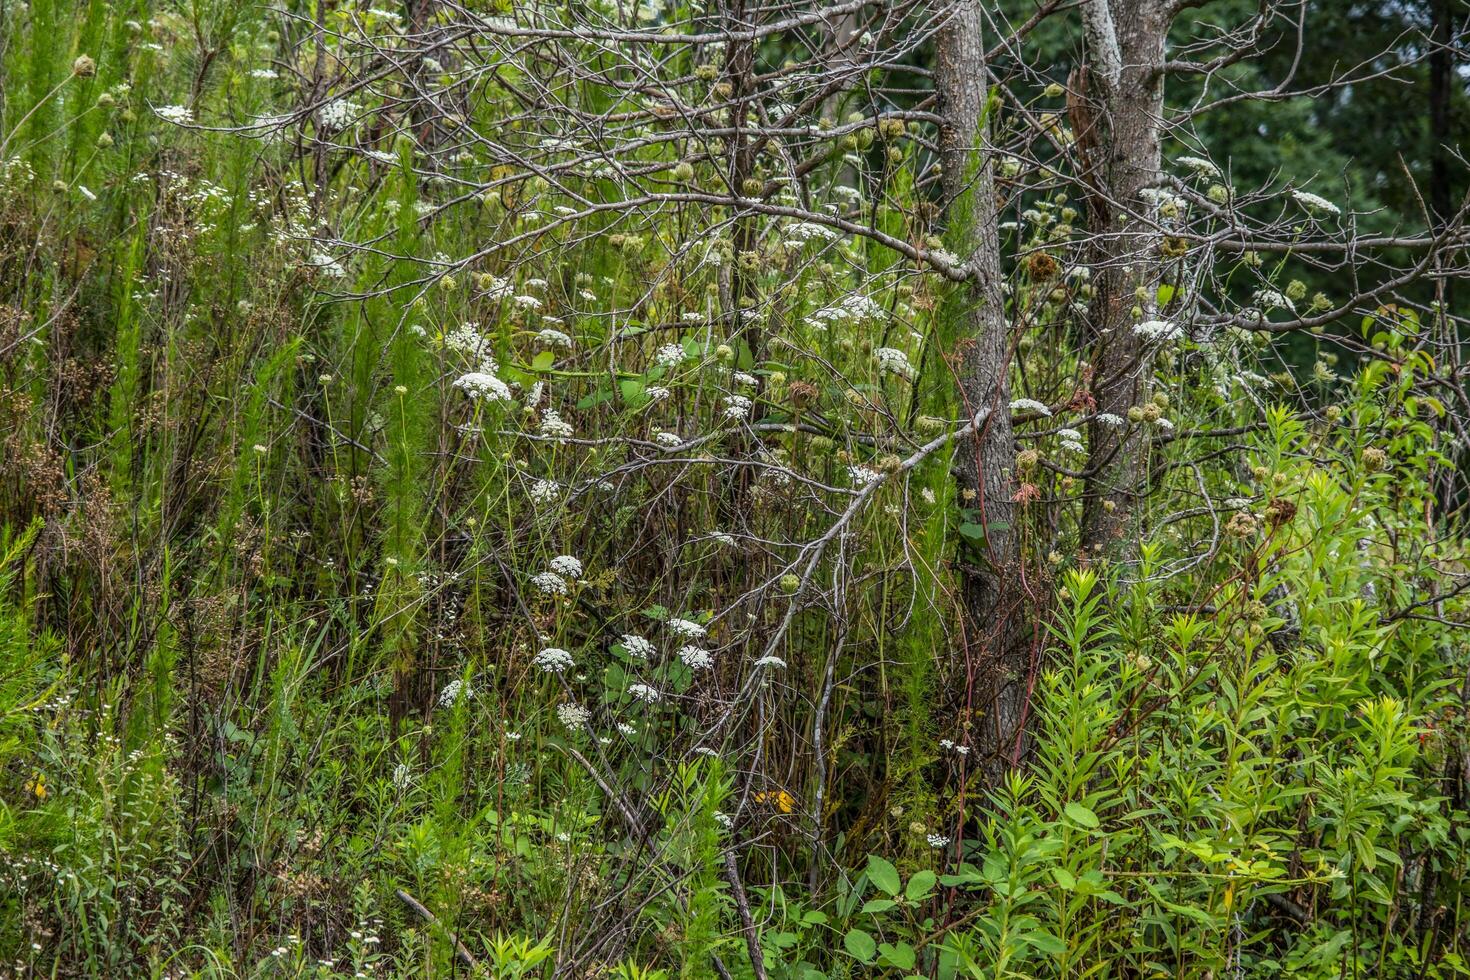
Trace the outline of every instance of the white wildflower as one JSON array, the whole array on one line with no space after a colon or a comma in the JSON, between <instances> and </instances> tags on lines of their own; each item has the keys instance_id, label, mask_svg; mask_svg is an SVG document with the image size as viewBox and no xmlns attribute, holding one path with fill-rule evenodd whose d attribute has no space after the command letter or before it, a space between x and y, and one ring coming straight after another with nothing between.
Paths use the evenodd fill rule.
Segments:
<instances>
[{"instance_id":1,"label":"white wildflower","mask_svg":"<svg viewBox=\"0 0 1470 980\"><path fill-rule=\"evenodd\" d=\"M662 695L657 689L645 684L636 683L629 686L627 693L634 698L648 704L656 703L661 700Z\"/></svg>"},{"instance_id":2,"label":"white wildflower","mask_svg":"<svg viewBox=\"0 0 1470 980\"><path fill-rule=\"evenodd\" d=\"M176 124L186 124L194 122L194 112L185 106L177 105L166 105L155 108L156 115L168 122Z\"/></svg>"},{"instance_id":3,"label":"white wildflower","mask_svg":"<svg viewBox=\"0 0 1470 980\"><path fill-rule=\"evenodd\" d=\"M355 104L347 100L339 99L326 104L319 109L317 115L318 125L323 129L329 131L339 130L347 126L359 110Z\"/></svg>"},{"instance_id":4,"label":"white wildflower","mask_svg":"<svg viewBox=\"0 0 1470 980\"><path fill-rule=\"evenodd\" d=\"M456 703L462 695L467 698L473 695L472 689L461 679L455 679L446 684L440 694L438 701L439 707L449 707Z\"/></svg>"},{"instance_id":5,"label":"white wildflower","mask_svg":"<svg viewBox=\"0 0 1470 980\"><path fill-rule=\"evenodd\" d=\"M555 502L560 496L560 487L553 480L539 479L530 487L529 494L534 502L543 504Z\"/></svg>"},{"instance_id":6,"label":"white wildflower","mask_svg":"<svg viewBox=\"0 0 1470 980\"><path fill-rule=\"evenodd\" d=\"M1334 215L1340 214L1341 210L1335 203L1320 196L1309 192L1298 190L1292 190L1292 197L1305 208L1310 211L1319 211Z\"/></svg>"},{"instance_id":7,"label":"white wildflower","mask_svg":"<svg viewBox=\"0 0 1470 980\"><path fill-rule=\"evenodd\" d=\"M895 348L881 347L874 350L874 356L878 362L880 371L899 375L906 378L913 378L914 370L905 352Z\"/></svg>"},{"instance_id":8,"label":"white wildflower","mask_svg":"<svg viewBox=\"0 0 1470 980\"><path fill-rule=\"evenodd\" d=\"M937 849L946 847L952 839L948 836L939 834L930 834L926 836L927 841L931 847Z\"/></svg>"},{"instance_id":9,"label":"white wildflower","mask_svg":"<svg viewBox=\"0 0 1470 980\"><path fill-rule=\"evenodd\" d=\"M1025 398L1019 398L1010 402L1009 407L1011 411L1030 411L1035 412L1045 417L1050 417L1052 413L1046 405L1033 399Z\"/></svg>"},{"instance_id":10,"label":"white wildflower","mask_svg":"<svg viewBox=\"0 0 1470 980\"><path fill-rule=\"evenodd\" d=\"M655 434L654 441L665 447L672 448L681 445L683 441L682 437L673 432L662 431Z\"/></svg>"},{"instance_id":11,"label":"white wildflower","mask_svg":"<svg viewBox=\"0 0 1470 980\"><path fill-rule=\"evenodd\" d=\"M713 658L707 650L693 645L685 645L678 650L678 658L688 667L695 670L708 669L713 666Z\"/></svg>"},{"instance_id":12,"label":"white wildflower","mask_svg":"<svg viewBox=\"0 0 1470 980\"><path fill-rule=\"evenodd\" d=\"M569 555L559 555L550 560L549 566L552 571L570 580L577 580L583 573L584 567L582 562L576 557Z\"/></svg>"},{"instance_id":13,"label":"white wildflower","mask_svg":"<svg viewBox=\"0 0 1470 980\"><path fill-rule=\"evenodd\" d=\"M650 660L656 653L656 648L654 644L639 634L624 634L621 638L621 645L629 656L643 660Z\"/></svg>"},{"instance_id":14,"label":"white wildflower","mask_svg":"<svg viewBox=\"0 0 1470 980\"><path fill-rule=\"evenodd\" d=\"M536 336L537 343L544 347L554 347L571 348L575 345L573 340L567 333L551 328L544 328Z\"/></svg>"},{"instance_id":15,"label":"white wildflower","mask_svg":"<svg viewBox=\"0 0 1470 980\"><path fill-rule=\"evenodd\" d=\"M560 674L573 667L574 663L572 656L569 652L563 649L551 647L542 650L533 659L533 664L543 672Z\"/></svg>"},{"instance_id":16,"label":"white wildflower","mask_svg":"<svg viewBox=\"0 0 1470 980\"><path fill-rule=\"evenodd\" d=\"M570 589L565 579L553 571L546 571L533 576L532 583L542 595L566 596Z\"/></svg>"},{"instance_id":17,"label":"white wildflower","mask_svg":"<svg viewBox=\"0 0 1470 980\"><path fill-rule=\"evenodd\" d=\"M1183 156L1178 159L1179 164L1201 175L1213 177L1219 177L1221 173L1220 169L1212 162L1207 159L1196 156Z\"/></svg>"},{"instance_id":18,"label":"white wildflower","mask_svg":"<svg viewBox=\"0 0 1470 980\"><path fill-rule=\"evenodd\" d=\"M754 666L761 668L785 669L787 665L785 661L781 658L773 655L768 655L760 658L754 662Z\"/></svg>"},{"instance_id":19,"label":"white wildflower","mask_svg":"<svg viewBox=\"0 0 1470 980\"><path fill-rule=\"evenodd\" d=\"M667 368L674 368L681 364L687 356L683 346L677 343L669 343L660 347L655 354L655 365Z\"/></svg>"},{"instance_id":20,"label":"white wildflower","mask_svg":"<svg viewBox=\"0 0 1470 980\"><path fill-rule=\"evenodd\" d=\"M471 372L463 375L454 382L452 386L462 390L473 399L482 399L488 401L511 401L511 393L507 385L492 374L481 372Z\"/></svg>"},{"instance_id":21,"label":"white wildflower","mask_svg":"<svg viewBox=\"0 0 1470 980\"><path fill-rule=\"evenodd\" d=\"M667 627L671 633L681 638L701 638L706 636L707 632L704 626L689 620L680 618L672 618L667 621Z\"/></svg>"},{"instance_id":22,"label":"white wildflower","mask_svg":"<svg viewBox=\"0 0 1470 980\"><path fill-rule=\"evenodd\" d=\"M564 421L557 412L548 409L544 412L542 420L539 426L539 433L544 437L559 440L570 438L574 432L572 425Z\"/></svg>"},{"instance_id":23,"label":"white wildflower","mask_svg":"<svg viewBox=\"0 0 1470 980\"><path fill-rule=\"evenodd\" d=\"M736 420L742 420L748 418L753 403L750 398L740 395L729 395L724 398L724 415L727 419Z\"/></svg>"},{"instance_id":24,"label":"white wildflower","mask_svg":"<svg viewBox=\"0 0 1470 980\"><path fill-rule=\"evenodd\" d=\"M569 730L577 731L585 727L590 716L589 710L575 702L564 702L556 707L556 713L559 720Z\"/></svg>"},{"instance_id":25,"label":"white wildflower","mask_svg":"<svg viewBox=\"0 0 1470 980\"><path fill-rule=\"evenodd\" d=\"M1165 320L1151 319L1134 325L1133 330L1134 334L1150 341L1170 341L1178 338L1182 332L1178 325Z\"/></svg>"}]
</instances>

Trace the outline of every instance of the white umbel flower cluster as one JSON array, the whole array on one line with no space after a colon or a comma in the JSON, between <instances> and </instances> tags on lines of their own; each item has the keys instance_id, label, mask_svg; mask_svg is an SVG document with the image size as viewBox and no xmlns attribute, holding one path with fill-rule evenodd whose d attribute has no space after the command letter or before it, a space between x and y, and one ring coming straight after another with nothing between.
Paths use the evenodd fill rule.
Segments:
<instances>
[{"instance_id":1,"label":"white umbel flower cluster","mask_svg":"<svg viewBox=\"0 0 1470 980\"><path fill-rule=\"evenodd\" d=\"M685 645L678 652L679 659L689 668L695 670L709 669L713 667L713 658L707 650L693 645Z\"/></svg>"},{"instance_id":2,"label":"white umbel flower cluster","mask_svg":"<svg viewBox=\"0 0 1470 980\"><path fill-rule=\"evenodd\" d=\"M533 576L532 583L542 595L564 596L569 593L568 583L562 576L552 571L545 571Z\"/></svg>"},{"instance_id":3,"label":"white umbel flower cluster","mask_svg":"<svg viewBox=\"0 0 1470 980\"><path fill-rule=\"evenodd\" d=\"M656 647L652 642L637 634L624 634L621 638L621 644L628 655L641 660L650 660L656 653Z\"/></svg>"},{"instance_id":4,"label":"white umbel flower cluster","mask_svg":"<svg viewBox=\"0 0 1470 980\"><path fill-rule=\"evenodd\" d=\"M573 667L574 663L572 656L568 651L560 648L549 647L539 652L533 660L533 664L544 672L560 674Z\"/></svg>"},{"instance_id":5,"label":"white umbel flower cluster","mask_svg":"<svg viewBox=\"0 0 1470 980\"><path fill-rule=\"evenodd\" d=\"M708 633L702 625L682 618L670 618L667 623L668 631L681 638L689 639L702 638Z\"/></svg>"},{"instance_id":6,"label":"white umbel flower cluster","mask_svg":"<svg viewBox=\"0 0 1470 980\"><path fill-rule=\"evenodd\" d=\"M584 569L583 564L578 558L570 555L559 555L549 561L549 567L551 571L569 580L577 580L582 574Z\"/></svg>"}]
</instances>

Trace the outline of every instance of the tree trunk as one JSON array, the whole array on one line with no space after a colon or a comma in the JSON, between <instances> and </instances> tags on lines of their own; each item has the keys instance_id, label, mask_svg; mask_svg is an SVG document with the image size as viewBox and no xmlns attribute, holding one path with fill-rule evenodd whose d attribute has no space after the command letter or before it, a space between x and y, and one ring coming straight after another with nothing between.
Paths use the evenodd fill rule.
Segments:
<instances>
[{"instance_id":1,"label":"tree trunk","mask_svg":"<svg viewBox=\"0 0 1470 980\"><path fill-rule=\"evenodd\" d=\"M1089 555L1110 552L1126 539L1147 468L1147 432L1128 420L1129 410L1147 399L1150 368L1147 344L1133 329L1138 321L1152 317L1162 270L1159 239L1154 222L1156 207L1143 192L1157 185L1161 168L1163 120L1163 71L1168 15L1156 0L1092 0L1085 9L1091 66L1085 73L1099 157L1084 162L1093 197L1087 209L1092 224L1094 297L1088 314L1092 333L1092 390L1098 414L1124 420L1125 424L1089 422L1089 473L1084 492L1081 544Z\"/></svg>"},{"instance_id":2,"label":"tree trunk","mask_svg":"<svg viewBox=\"0 0 1470 980\"><path fill-rule=\"evenodd\" d=\"M962 0L937 38L936 87L945 121L941 147L949 242L973 276L960 296L963 336L958 345L959 391L964 416L973 417L984 408L990 412L980 429L957 448L956 471L962 507L975 509L986 531L980 559L966 575L964 594L967 616L966 657L973 699L969 706L981 719L971 746L990 786L1025 753L1023 733L1031 660L1025 643L1018 577L1019 551L1013 516L1014 445L1009 410L1008 370L1011 352L1000 259L994 181L994 162L989 153L988 91L980 5L974 0Z\"/></svg>"}]
</instances>

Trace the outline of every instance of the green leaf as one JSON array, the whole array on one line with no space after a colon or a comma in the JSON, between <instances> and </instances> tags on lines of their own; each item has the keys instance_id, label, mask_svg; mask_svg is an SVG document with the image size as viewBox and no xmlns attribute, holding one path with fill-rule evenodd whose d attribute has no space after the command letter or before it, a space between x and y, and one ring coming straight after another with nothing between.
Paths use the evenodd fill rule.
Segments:
<instances>
[{"instance_id":1,"label":"green leaf","mask_svg":"<svg viewBox=\"0 0 1470 980\"><path fill-rule=\"evenodd\" d=\"M1100 824L1098 817L1092 810L1080 803L1074 801L1066 804L1064 811L1066 816L1075 823L1087 829L1097 829Z\"/></svg>"},{"instance_id":2,"label":"green leaf","mask_svg":"<svg viewBox=\"0 0 1470 980\"><path fill-rule=\"evenodd\" d=\"M1048 932L1042 931L1023 934L1017 938L1045 953L1056 956L1065 953L1067 948L1066 943L1058 937Z\"/></svg>"},{"instance_id":3,"label":"green leaf","mask_svg":"<svg viewBox=\"0 0 1470 980\"><path fill-rule=\"evenodd\" d=\"M896 901L889 899L873 899L866 902L860 910L864 913L873 914L889 910L897 905Z\"/></svg>"},{"instance_id":4,"label":"green leaf","mask_svg":"<svg viewBox=\"0 0 1470 980\"><path fill-rule=\"evenodd\" d=\"M555 355L553 351L540 351L533 359L530 366L533 371L543 372L551 369L555 362Z\"/></svg>"},{"instance_id":5,"label":"green leaf","mask_svg":"<svg viewBox=\"0 0 1470 980\"><path fill-rule=\"evenodd\" d=\"M909 880L905 889L905 898L911 901L917 901L928 895L933 889L937 880L937 875L933 871L926 869L918 872Z\"/></svg>"},{"instance_id":6,"label":"green leaf","mask_svg":"<svg viewBox=\"0 0 1470 980\"><path fill-rule=\"evenodd\" d=\"M900 876L894 865L885 859L877 855L870 855L868 863L867 872L870 882L890 896L897 896L901 889L901 881Z\"/></svg>"},{"instance_id":7,"label":"green leaf","mask_svg":"<svg viewBox=\"0 0 1470 980\"><path fill-rule=\"evenodd\" d=\"M916 963L916 952L912 946L903 942L894 944L884 943L878 947L884 962L899 969L912 969Z\"/></svg>"},{"instance_id":8,"label":"green leaf","mask_svg":"<svg viewBox=\"0 0 1470 980\"><path fill-rule=\"evenodd\" d=\"M1077 880L1070 872L1063 868L1055 866L1052 870L1052 875L1057 884L1062 888L1069 891L1076 889L1077 884Z\"/></svg>"},{"instance_id":9,"label":"green leaf","mask_svg":"<svg viewBox=\"0 0 1470 980\"><path fill-rule=\"evenodd\" d=\"M843 944L848 954L866 964L872 963L877 951L876 942L870 934L860 929L852 929L844 935Z\"/></svg>"},{"instance_id":10,"label":"green leaf","mask_svg":"<svg viewBox=\"0 0 1470 980\"><path fill-rule=\"evenodd\" d=\"M867 880L891 895L897 896L904 884L898 876L898 869L887 860L871 853L867 858Z\"/></svg>"},{"instance_id":11,"label":"green leaf","mask_svg":"<svg viewBox=\"0 0 1470 980\"><path fill-rule=\"evenodd\" d=\"M978 523L968 522L959 524L958 529L961 536L977 542L983 542L986 536L984 526Z\"/></svg>"}]
</instances>

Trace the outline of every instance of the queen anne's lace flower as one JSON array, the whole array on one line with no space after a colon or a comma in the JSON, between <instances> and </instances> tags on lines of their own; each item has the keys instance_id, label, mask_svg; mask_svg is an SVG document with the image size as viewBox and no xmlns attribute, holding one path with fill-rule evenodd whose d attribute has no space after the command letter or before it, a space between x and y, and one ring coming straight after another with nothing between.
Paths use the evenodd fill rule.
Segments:
<instances>
[{"instance_id":1,"label":"queen anne's lace flower","mask_svg":"<svg viewBox=\"0 0 1470 980\"><path fill-rule=\"evenodd\" d=\"M1134 334L1150 341L1166 341L1177 339L1181 334L1181 329L1178 325L1165 320L1153 319L1136 324L1133 328Z\"/></svg>"},{"instance_id":2,"label":"queen anne's lace flower","mask_svg":"<svg viewBox=\"0 0 1470 980\"><path fill-rule=\"evenodd\" d=\"M158 116L168 122L176 124L185 124L192 123L195 117L193 111L185 106L177 105L166 105L158 107L154 110Z\"/></svg>"},{"instance_id":3,"label":"queen anne's lace flower","mask_svg":"<svg viewBox=\"0 0 1470 980\"><path fill-rule=\"evenodd\" d=\"M574 731L582 729L586 724L590 716L588 709L574 702L565 702L557 707L556 711L559 721L567 728Z\"/></svg>"},{"instance_id":4,"label":"queen anne's lace flower","mask_svg":"<svg viewBox=\"0 0 1470 980\"><path fill-rule=\"evenodd\" d=\"M881 347L874 350L874 356L878 362L880 371L896 374L910 379L914 374L914 370L905 352L895 348Z\"/></svg>"},{"instance_id":5,"label":"queen anne's lace flower","mask_svg":"<svg viewBox=\"0 0 1470 980\"><path fill-rule=\"evenodd\" d=\"M574 342L570 336L562 331L551 328L543 328L537 335L536 340L539 345L545 347L555 347L570 348L574 347Z\"/></svg>"},{"instance_id":6,"label":"queen anne's lace flower","mask_svg":"<svg viewBox=\"0 0 1470 980\"><path fill-rule=\"evenodd\" d=\"M559 555L549 561L549 566L552 571L570 580L578 579L582 575L584 568L583 563L576 557L569 555Z\"/></svg>"},{"instance_id":7,"label":"queen anne's lace flower","mask_svg":"<svg viewBox=\"0 0 1470 980\"><path fill-rule=\"evenodd\" d=\"M656 365L667 368L675 367L682 363L686 355L684 348L679 343L669 343L658 348L654 358Z\"/></svg>"},{"instance_id":8,"label":"queen anne's lace flower","mask_svg":"<svg viewBox=\"0 0 1470 980\"><path fill-rule=\"evenodd\" d=\"M1310 211L1319 211L1334 215L1341 214L1340 208L1334 203L1318 195L1309 192L1298 190L1292 190L1292 197L1305 208Z\"/></svg>"},{"instance_id":9,"label":"queen anne's lace flower","mask_svg":"<svg viewBox=\"0 0 1470 980\"><path fill-rule=\"evenodd\" d=\"M558 648L546 648L539 652L533 659L533 664L544 672L560 674L573 667L574 663L572 656L568 651Z\"/></svg>"},{"instance_id":10,"label":"queen anne's lace flower","mask_svg":"<svg viewBox=\"0 0 1470 980\"><path fill-rule=\"evenodd\" d=\"M763 668L784 669L788 666L782 658L772 655L768 655L760 658L754 662L754 666Z\"/></svg>"},{"instance_id":11,"label":"queen anne's lace flower","mask_svg":"<svg viewBox=\"0 0 1470 980\"><path fill-rule=\"evenodd\" d=\"M325 130L332 131L340 130L348 125L359 110L357 106L348 100L338 99L326 104L319 109L317 115L318 124Z\"/></svg>"},{"instance_id":12,"label":"queen anne's lace flower","mask_svg":"<svg viewBox=\"0 0 1470 980\"><path fill-rule=\"evenodd\" d=\"M657 689L645 684L636 683L629 686L627 693L635 699L649 704L656 703L661 700L662 695Z\"/></svg>"},{"instance_id":13,"label":"queen anne's lace flower","mask_svg":"<svg viewBox=\"0 0 1470 980\"><path fill-rule=\"evenodd\" d=\"M468 698L473 694L472 689L461 679L454 679L444 686L439 696L438 703L439 707L449 707L455 704L461 696Z\"/></svg>"},{"instance_id":14,"label":"queen anne's lace flower","mask_svg":"<svg viewBox=\"0 0 1470 980\"><path fill-rule=\"evenodd\" d=\"M724 414L726 418L734 420L743 420L749 416L752 405L751 400L745 396L732 394L724 398Z\"/></svg>"},{"instance_id":15,"label":"queen anne's lace flower","mask_svg":"<svg viewBox=\"0 0 1470 980\"><path fill-rule=\"evenodd\" d=\"M1196 156L1182 156L1178 161L1181 165L1201 175L1213 177L1218 177L1221 173L1218 167L1212 162L1204 158Z\"/></svg>"},{"instance_id":16,"label":"queen anne's lace flower","mask_svg":"<svg viewBox=\"0 0 1470 980\"><path fill-rule=\"evenodd\" d=\"M534 586L544 595L566 596L569 590L566 580L560 575L552 571L537 573L532 580Z\"/></svg>"},{"instance_id":17,"label":"queen anne's lace flower","mask_svg":"<svg viewBox=\"0 0 1470 980\"><path fill-rule=\"evenodd\" d=\"M638 659L645 660L651 659L656 653L656 647L652 642L637 634L624 634L621 639L621 644L628 655Z\"/></svg>"},{"instance_id":18,"label":"queen anne's lace flower","mask_svg":"<svg viewBox=\"0 0 1470 980\"><path fill-rule=\"evenodd\" d=\"M1033 399L1025 398L1019 398L1011 401L1009 407L1011 411L1033 411L1045 417L1050 417L1052 413L1046 405Z\"/></svg>"},{"instance_id":19,"label":"queen anne's lace flower","mask_svg":"<svg viewBox=\"0 0 1470 980\"><path fill-rule=\"evenodd\" d=\"M509 387L495 375L484 372L470 372L461 376L452 385L462 390L472 399L491 401L510 401L512 397Z\"/></svg>"},{"instance_id":20,"label":"queen anne's lace flower","mask_svg":"<svg viewBox=\"0 0 1470 980\"><path fill-rule=\"evenodd\" d=\"M689 620L680 618L672 618L667 621L667 626L670 632L679 637L688 639L705 637L707 633L705 627Z\"/></svg>"},{"instance_id":21,"label":"queen anne's lace flower","mask_svg":"<svg viewBox=\"0 0 1470 980\"><path fill-rule=\"evenodd\" d=\"M529 491L529 495L534 502L543 504L555 502L560 496L560 487L553 481L541 479L533 483Z\"/></svg>"},{"instance_id":22,"label":"queen anne's lace flower","mask_svg":"<svg viewBox=\"0 0 1470 980\"><path fill-rule=\"evenodd\" d=\"M713 658L707 650L693 645L685 645L678 652L679 659L688 667L695 670L708 669L713 666Z\"/></svg>"},{"instance_id":23,"label":"queen anne's lace flower","mask_svg":"<svg viewBox=\"0 0 1470 980\"><path fill-rule=\"evenodd\" d=\"M561 418L557 412L548 409L543 415L538 431L544 437L561 441L569 438L575 433L572 425Z\"/></svg>"}]
</instances>

